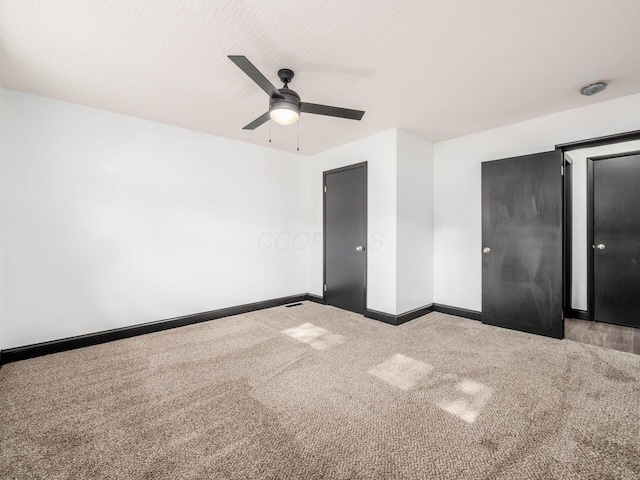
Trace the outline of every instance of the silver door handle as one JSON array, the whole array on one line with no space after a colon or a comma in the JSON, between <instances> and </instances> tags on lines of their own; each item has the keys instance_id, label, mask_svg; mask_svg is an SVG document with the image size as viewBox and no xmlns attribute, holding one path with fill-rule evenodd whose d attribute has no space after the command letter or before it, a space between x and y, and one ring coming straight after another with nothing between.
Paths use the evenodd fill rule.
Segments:
<instances>
[{"instance_id":1,"label":"silver door handle","mask_svg":"<svg viewBox=\"0 0 640 480\"><path fill-rule=\"evenodd\" d=\"M596 245L595 248L600 249L598 250L603 250L607 247L605 245L601 243L601 244Z\"/></svg>"},{"instance_id":2,"label":"silver door handle","mask_svg":"<svg viewBox=\"0 0 640 480\"><path fill-rule=\"evenodd\" d=\"M360 252L364 250L364 247L362 246L357 246L356 249L356 251Z\"/></svg>"},{"instance_id":3,"label":"silver door handle","mask_svg":"<svg viewBox=\"0 0 640 480\"><path fill-rule=\"evenodd\" d=\"M488 247L484 247L482 250L483 253L486 254L490 253L491 249Z\"/></svg>"}]
</instances>

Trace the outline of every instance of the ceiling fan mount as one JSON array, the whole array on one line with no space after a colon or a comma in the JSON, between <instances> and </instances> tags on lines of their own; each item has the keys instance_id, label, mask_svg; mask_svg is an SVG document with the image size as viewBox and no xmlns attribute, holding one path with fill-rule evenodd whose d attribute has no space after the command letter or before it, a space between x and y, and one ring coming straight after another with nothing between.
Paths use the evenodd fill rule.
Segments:
<instances>
[{"instance_id":1,"label":"ceiling fan mount","mask_svg":"<svg viewBox=\"0 0 640 480\"><path fill-rule=\"evenodd\" d=\"M302 102L300 96L294 91L289 89L288 85L294 77L294 73L291 69L283 68L278 71L278 76L284 85L282 89L277 89L245 56L231 55L227 57L232 61L259 86L268 94L270 98L268 111L244 127L247 130L253 130L271 119L282 125L289 125L297 122L301 113L308 113L356 120L360 120L365 112L337 107Z\"/></svg>"},{"instance_id":2,"label":"ceiling fan mount","mask_svg":"<svg viewBox=\"0 0 640 480\"><path fill-rule=\"evenodd\" d=\"M285 86L285 88L288 88L288 84L290 83L294 76L294 72L290 69L284 68L279 70L278 71L278 76Z\"/></svg>"}]
</instances>

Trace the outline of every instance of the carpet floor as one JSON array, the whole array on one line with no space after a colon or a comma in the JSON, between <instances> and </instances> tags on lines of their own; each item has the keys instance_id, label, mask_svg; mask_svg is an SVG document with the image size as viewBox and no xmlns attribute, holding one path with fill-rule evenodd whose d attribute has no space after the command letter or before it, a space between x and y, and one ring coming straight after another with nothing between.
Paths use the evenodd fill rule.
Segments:
<instances>
[{"instance_id":1,"label":"carpet floor","mask_svg":"<svg viewBox=\"0 0 640 480\"><path fill-rule=\"evenodd\" d=\"M640 356L567 340L556 340L484 325L479 322L433 312L397 328L331 307L306 302L294 308L279 307L10 364L0 368L0 479L554 479L640 479Z\"/></svg>"}]
</instances>

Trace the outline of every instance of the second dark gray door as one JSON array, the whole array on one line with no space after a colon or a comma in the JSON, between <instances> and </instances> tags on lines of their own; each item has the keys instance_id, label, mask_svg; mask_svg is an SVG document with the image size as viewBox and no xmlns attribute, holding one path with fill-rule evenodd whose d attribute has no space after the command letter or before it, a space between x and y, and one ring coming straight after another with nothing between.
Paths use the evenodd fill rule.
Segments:
<instances>
[{"instance_id":1,"label":"second dark gray door","mask_svg":"<svg viewBox=\"0 0 640 480\"><path fill-rule=\"evenodd\" d=\"M482 319L483 323L559 338L564 335L564 322L562 310L563 290L563 256L562 219L563 193L561 167L562 159L560 152L551 152L482 163Z\"/></svg>"},{"instance_id":2,"label":"second dark gray door","mask_svg":"<svg viewBox=\"0 0 640 480\"><path fill-rule=\"evenodd\" d=\"M325 300L327 304L355 312L364 314L366 306L366 197L367 193L366 180L366 163L324 172L324 236L325 290Z\"/></svg>"},{"instance_id":3,"label":"second dark gray door","mask_svg":"<svg viewBox=\"0 0 640 480\"><path fill-rule=\"evenodd\" d=\"M589 173L592 232L590 236L592 255L589 271L589 296L590 318L598 321L640 327L640 154L635 152L619 156L597 157L589 161Z\"/></svg>"}]
</instances>

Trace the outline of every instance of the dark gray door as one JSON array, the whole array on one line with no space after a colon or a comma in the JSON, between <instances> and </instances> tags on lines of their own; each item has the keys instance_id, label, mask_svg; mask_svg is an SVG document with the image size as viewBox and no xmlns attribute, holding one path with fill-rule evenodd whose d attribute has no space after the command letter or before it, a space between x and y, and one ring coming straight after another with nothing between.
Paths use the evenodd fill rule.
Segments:
<instances>
[{"instance_id":1,"label":"dark gray door","mask_svg":"<svg viewBox=\"0 0 640 480\"><path fill-rule=\"evenodd\" d=\"M590 270L590 318L598 321L640 327L640 152L634 152L620 156L597 157L589 160L589 181L591 188L588 196L591 202L592 232L589 245L592 251Z\"/></svg>"},{"instance_id":2,"label":"dark gray door","mask_svg":"<svg viewBox=\"0 0 640 480\"><path fill-rule=\"evenodd\" d=\"M340 308L364 314L366 305L366 210L367 186L366 163L324 172L324 229L325 297L326 303Z\"/></svg>"},{"instance_id":3,"label":"dark gray door","mask_svg":"<svg viewBox=\"0 0 640 480\"><path fill-rule=\"evenodd\" d=\"M562 227L563 213L562 154L557 151L482 163L482 322L489 324L562 339L564 332L564 322L562 310L563 292L563 246Z\"/></svg>"}]
</instances>

